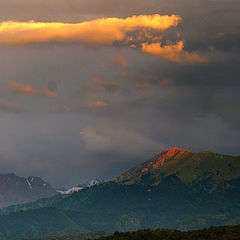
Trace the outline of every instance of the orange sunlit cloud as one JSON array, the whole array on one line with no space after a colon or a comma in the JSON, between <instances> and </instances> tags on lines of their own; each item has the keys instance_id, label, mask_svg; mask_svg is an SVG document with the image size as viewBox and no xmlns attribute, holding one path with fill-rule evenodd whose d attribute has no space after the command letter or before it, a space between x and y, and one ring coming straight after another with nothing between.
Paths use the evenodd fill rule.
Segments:
<instances>
[{"instance_id":1,"label":"orange sunlit cloud","mask_svg":"<svg viewBox=\"0 0 240 240\"><path fill-rule=\"evenodd\" d=\"M105 44L110 45L114 42L124 40L128 31L133 31L138 28L149 28L160 31L163 31L173 26L176 26L182 19L176 15L167 16L169 15L160 16L162 15L154 14L156 15L142 15L129 17L124 19L122 18L101 18L90 21L71 24L73 23L47 22L36 22L32 21L28 22L19 22L9 21L0 23L0 45L19 45L32 43L51 42L79 42L91 44Z\"/></svg>"},{"instance_id":2,"label":"orange sunlit cloud","mask_svg":"<svg viewBox=\"0 0 240 240\"><path fill-rule=\"evenodd\" d=\"M103 101L91 101L90 103L89 101L88 107L93 107L100 108L108 106L106 105L108 104Z\"/></svg>"},{"instance_id":3,"label":"orange sunlit cloud","mask_svg":"<svg viewBox=\"0 0 240 240\"><path fill-rule=\"evenodd\" d=\"M111 63L111 64L116 65L120 65L125 67L126 65L127 67L127 61L125 57L121 54L118 55L112 58Z\"/></svg>"},{"instance_id":4,"label":"orange sunlit cloud","mask_svg":"<svg viewBox=\"0 0 240 240\"><path fill-rule=\"evenodd\" d=\"M44 89L40 90L36 88L31 85L27 84L26 85L15 82L17 81L12 81L7 83L7 87L12 93L27 96L40 96L49 98L53 98L57 96L56 92L49 91L48 89Z\"/></svg>"},{"instance_id":5,"label":"orange sunlit cloud","mask_svg":"<svg viewBox=\"0 0 240 240\"><path fill-rule=\"evenodd\" d=\"M36 88L32 86L27 84L25 85L20 84L14 81L10 82L8 82L7 85L8 88L12 93L19 94L27 96L32 96L36 95L37 91L37 89Z\"/></svg>"},{"instance_id":6,"label":"orange sunlit cloud","mask_svg":"<svg viewBox=\"0 0 240 240\"><path fill-rule=\"evenodd\" d=\"M165 59L171 61L181 63L188 63L193 64L200 63L204 63L208 62L208 58L203 56L201 56L196 53L190 53L186 51L183 50L184 46L184 45L183 41L180 41L175 44L166 45L161 47L161 43L154 43L150 44L144 43L142 45L142 51Z\"/></svg>"},{"instance_id":7,"label":"orange sunlit cloud","mask_svg":"<svg viewBox=\"0 0 240 240\"><path fill-rule=\"evenodd\" d=\"M175 44L167 45L162 46L161 42L162 36L156 36L151 32L152 30L160 32L165 31L171 27L176 27L182 20L180 16L174 15L169 16L165 15L153 14L155 15L145 15L133 16L126 18L118 18L114 17L110 18L99 18L94 20L77 23L45 22L36 22L32 21L28 22L19 22L9 21L0 23L0 45L20 45L36 43L56 42L65 43L72 43L74 42L95 45L111 45L115 43L121 43L132 48L139 49L139 41L142 42L140 49L143 52L158 56L167 60L180 63L203 63L208 61L208 59L197 54L184 51L184 46L183 41L179 41ZM119 64L123 66L127 66L127 61L121 54L112 59L112 64ZM135 38L131 38L128 33L134 33L139 29L143 30L138 34L134 34ZM29 90L30 95L31 90Z\"/></svg>"}]
</instances>

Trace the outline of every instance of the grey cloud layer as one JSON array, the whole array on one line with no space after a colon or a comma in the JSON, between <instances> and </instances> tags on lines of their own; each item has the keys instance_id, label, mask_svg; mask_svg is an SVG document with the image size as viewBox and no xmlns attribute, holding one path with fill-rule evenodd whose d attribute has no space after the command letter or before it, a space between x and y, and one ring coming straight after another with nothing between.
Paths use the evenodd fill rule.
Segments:
<instances>
[{"instance_id":1,"label":"grey cloud layer","mask_svg":"<svg viewBox=\"0 0 240 240\"><path fill-rule=\"evenodd\" d=\"M13 20L24 21L28 20L77 22L98 17L108 17L112 16L125 17L135 14L178 14L184 18L177 31L185 40L185 48L190 51L199 51L209 57L209 63L200 65L183 65L167 61L129 49L119 47L90 47L73 44L69 45L51 44L16 47L1 47L0 86L1 98L0 102L1 132L0 142L1 168L3 172L14 172L24 175L36 174L44 177L55 185L68 185L75 184L93 177L111 178L137 163L145 160L165 148L176 146L196 151L207 150L239 155L240 143L239 78L240 74L239 15L239 0L191 1L146 1L101 1L92 0L84 1L72 1L54 0L48 3L42 0L36 2L24 0L20 2L3 0L0 4L1 20ZM56 90L57 98L45 98L38 96L24 96L10 92L6 86L9 81L15 81L24 85L29 84L39 89ZM112 59L119 55L123 55L128 64L111 64ZM93 81L93 76L99 76L102 80L97 83ZM176 35L176 29L173 33L169 30L167 37ZM97 106L97 101L106 103ZM113 88L107 88L110 82Z\"/></svg>"}]
</instances>

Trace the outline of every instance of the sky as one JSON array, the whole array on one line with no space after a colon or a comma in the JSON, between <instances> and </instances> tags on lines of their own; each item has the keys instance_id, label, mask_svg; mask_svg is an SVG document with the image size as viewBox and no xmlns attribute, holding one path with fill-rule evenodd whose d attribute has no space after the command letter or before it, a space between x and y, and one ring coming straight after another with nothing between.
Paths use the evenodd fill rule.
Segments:
<instances>
[{"instance_id":1,"label":"sky","mask_svg":"<svg viewBox=\"0 0 240 240\"><path fill-rule=\"evenodd\" d=\"M148 0L35 0L1 0L0 5L0 158L0 172L5 173L13 172L21 176L37 175L43 178L56 187L65 186L73 186L93 178L110 180L129 168L149 159L166 148L177 147L192 151L210 151L233 155L240 155L240 17L240 0Z\"/></svg>"}]
</instances>

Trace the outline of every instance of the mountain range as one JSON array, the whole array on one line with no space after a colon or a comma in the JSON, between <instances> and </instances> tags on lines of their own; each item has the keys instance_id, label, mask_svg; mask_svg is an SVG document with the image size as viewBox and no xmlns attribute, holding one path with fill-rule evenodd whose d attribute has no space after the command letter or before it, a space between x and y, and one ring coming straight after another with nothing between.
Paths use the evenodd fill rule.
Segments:
<instances>
[{"instance_id":1,"label":"mountain range","mask_svg":"<svg viewBox=\"0 0 240 240\"><path fill-rule=\"evenodd\" d=\"M49 183L46 182L39 177L32 176L26 177L28 178L16 176L13 172L9 174L0 174L0 208L1 208L16 204L29 202L34 201L40 198L48 197L56 194L56 192Z\"/></svg>"},{"instance_id":2,"label":"mountain range","mask_svg":"<svg viewBox=\"0 0 240 240\"><path fill-rule=\"evenodd\" d=\"M214 225L232 225L240 223L240 157L207 152L192 152L176 148L164 150L152 158L143 163L132 168L111 181L83 189L72 194L59 194L49 198L41 199L31 203L12 206L1 210L0 223L0 239L13 239L22 237L29 238L55 235L72 234L82 232L103 231L107 232L118 231L128 231L143 228L171 228L183 230L198 229Z\"/></svg>"},{"instance_id":3,"label":"mountain range","mask_svg":"<svg viewBox=\"0 0 240 240\"><path fill-rule=\"evenodd\" d=\"M0 174L0 208L4 208L13 205L21 204L35 201L39 199L44 198L50 197L60 193L61 194L71 194L78 191L82 190L82 189L103 183L103 180L93 179L83 184L80 184L76 187L72 187L68 189L63 189L59 190L54 188L48 183L39 177L35 176L30 176L26 178L18 176L13 173L9 173L7 174Z\"/></svg>"}]
</instances>

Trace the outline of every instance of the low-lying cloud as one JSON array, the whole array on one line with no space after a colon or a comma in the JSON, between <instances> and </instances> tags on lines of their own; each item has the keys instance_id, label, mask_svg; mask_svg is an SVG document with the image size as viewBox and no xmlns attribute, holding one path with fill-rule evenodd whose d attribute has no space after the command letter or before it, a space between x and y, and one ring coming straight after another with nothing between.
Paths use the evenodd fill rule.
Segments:
<instances>
[{"instance_id":1,"label":"low-lying cloud","mask_svg":"<svg viewBox=\"0 0 240 240\"><path fill-rule=\"evenodd\" d=\"M141 146L141 150L150 151L161 149L166 147L164 144L156 142L153 140L137 132L132 131L128 129L123 128L119 125L118 128L114 128L103 125L101 123L96 126L87 126L80 131L80 137L88 151L100 153L103 152L126 152L132 155L138 155L139 150L139 146ZM111 126L112 122L108 122L109 126Z\"/></svg>"},{"instance_id":2,"label":"low-lying cloud","mask_svg":"<svg viewBox=\"0 0 240 240\"><path fill-rule=\"evenodd\" d=\"M7 83L7 87L12 93L27 96L39 96L49 98L54 98L57 96L56 92L51 91L45 88L41 90L40 90L29 84L24 85L24 84L17 83L16 81L12 81Z\"/></svg>"}]
</instances>

